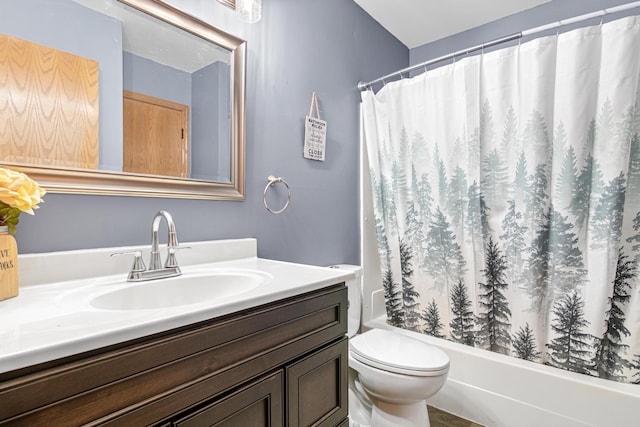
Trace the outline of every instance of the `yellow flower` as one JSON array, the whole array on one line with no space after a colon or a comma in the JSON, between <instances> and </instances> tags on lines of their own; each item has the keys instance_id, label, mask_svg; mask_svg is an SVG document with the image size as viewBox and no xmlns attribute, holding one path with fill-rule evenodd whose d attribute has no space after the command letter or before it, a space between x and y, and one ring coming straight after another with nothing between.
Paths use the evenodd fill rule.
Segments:
<instances>
[{"instance_id":1,"label":"yellow flower","mask_svg":"<svg viewBox=\"0 0 640 427\"><path fill-rule=\"evenodd\" d=\"M18 217L21 212L25 212L32 215L34 214L33 209L38 209L38 204L42 202L42 198L47 192L25 174L8 169L0 168L0 225L8 225L13 232L15 232L15 225L18 221Z\"/></svg>"}]
</instances>

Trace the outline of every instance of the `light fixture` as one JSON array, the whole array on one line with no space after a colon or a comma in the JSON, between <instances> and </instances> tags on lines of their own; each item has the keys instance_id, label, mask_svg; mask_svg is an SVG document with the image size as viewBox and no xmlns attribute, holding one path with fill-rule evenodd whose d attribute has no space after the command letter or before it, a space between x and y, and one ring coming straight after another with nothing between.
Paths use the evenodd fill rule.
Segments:
<instances>
[{"instance_id":1,"label":"light fixture","mask_svg":"<svg viewBox=\"0 0 640 427\"><path fill-rule=\"evenodd\" d=\"M218 0L218 2L236 11L237 15L243 20L249 23L254 23L258 22L261 18L261 8L262 0Z\"/></svg>"},{"instance_id":2,"label":"light fixture","mask_svg":"<svg viewBox=\"0 0 640 427\"><path fill-rule=\"evenodd\" d=\"M262 0L235 0L235 6L236 12L240 18L249 23L254 23L258 22L261 18Z\"/></svg>"}]
</instances>

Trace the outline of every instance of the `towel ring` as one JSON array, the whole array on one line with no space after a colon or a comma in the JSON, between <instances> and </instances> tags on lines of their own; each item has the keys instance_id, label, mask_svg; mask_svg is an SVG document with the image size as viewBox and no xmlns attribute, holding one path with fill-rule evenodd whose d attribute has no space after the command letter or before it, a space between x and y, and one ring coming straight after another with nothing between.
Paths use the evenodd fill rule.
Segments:
<instances>
[{"instance_id":1,"label":"towel ring","mask_svg":"<svg viewBox=\"0 0 640 427\"><path fill-rule=\"evenodd\" d=\"M268 182L265 188L263 194L263 199L264 205L267 210L273 214L279 214L286 210L290 203L291 199L291 190L289 184L281 177L276 177L271 175L267 178ZM267 193L269 188L274 186L277 183L282 183L286 186L287 190L287 200L284 206L279 210L274 210L269 207L267 200Z\"/></svg>"}]
</instances>

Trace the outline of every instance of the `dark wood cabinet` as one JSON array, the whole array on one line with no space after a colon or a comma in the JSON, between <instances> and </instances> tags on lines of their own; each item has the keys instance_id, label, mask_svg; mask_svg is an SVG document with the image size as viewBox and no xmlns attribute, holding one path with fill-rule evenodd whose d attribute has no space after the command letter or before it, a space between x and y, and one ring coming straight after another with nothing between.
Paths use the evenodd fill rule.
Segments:
<instances>
[{"instance_id":1,"label":"dark wood cabinet","mask_svg":"<svg viewBox=\"0 0 640 427\"><path fill-rule=\"evenodd\" d=\"M225 398L219 399L202 409L178 419L171 425L177 427L238 427L245 426L260 427L279 426L284 425L284 402L283 398L284 384L284 373L280 370L262 379L258 380L242 387Z\"/></svg>"},{"instance_id":2,"label":"dark wood cabinet","mask_svg":"<svg viewBox=\"0 0 640 427\"><path fill-rule=\"evenodd\" d=\"M306 427L311 426L326 427L338 425L348 414L348 390L343 385L348 383L348 352L347 337L333 344L313 353L286 368L288 427Z\"/></svg>"},{"instance_id":3,"label":"dark wood cabinet","mask_svg":"<svg viewBox=\"0 0 640 427\"><path fill-rule=\"evenodd\" d=\"M36 366L0 374L0 426L64 426L87 425L116 426L282 426L338 426L347 418L347 298L344 283L178 329Z\"/></svg>"}]
</instances>

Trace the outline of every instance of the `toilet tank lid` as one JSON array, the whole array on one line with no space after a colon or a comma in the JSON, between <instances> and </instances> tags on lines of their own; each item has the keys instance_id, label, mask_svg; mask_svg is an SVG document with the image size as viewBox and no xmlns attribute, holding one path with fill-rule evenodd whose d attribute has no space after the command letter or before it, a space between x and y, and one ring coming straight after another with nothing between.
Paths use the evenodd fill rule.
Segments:
<instances>
[{"instance_id":1,"label":"toilet tank lid","mask_svg":"<svg viewBox=\"0 0 640 427\"><path fill-rule=\"evenodd\" d=\"M346 264L335 264L337 265L332 265L328 267L330 268L347 270L353 272L355 275L356 279L360 277L362 274L362 268L361 266Z\"/></svg>"},{"instance_id":2,"label":"toilet tank lid","mask_svg":"<svg viewBox=\"0 0 640 427\"><path fill-rule=\"evenodd\" d=\"M443 370L449 366L449 358L445 352L436 347L414 338L395 332L379 329L372 329L350 340L351 350L363 358L384 366L426 372Z\"/></svg>"}]
</instances>

